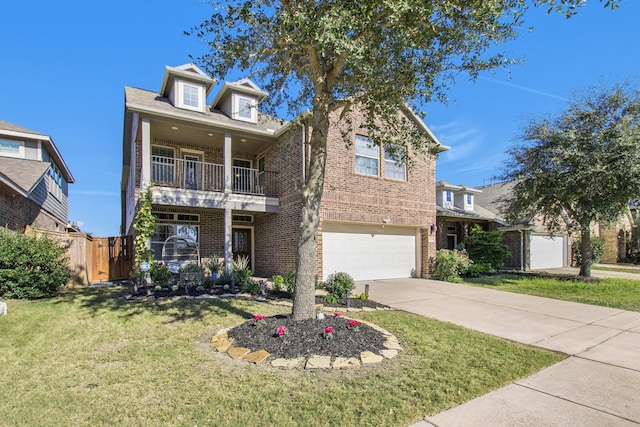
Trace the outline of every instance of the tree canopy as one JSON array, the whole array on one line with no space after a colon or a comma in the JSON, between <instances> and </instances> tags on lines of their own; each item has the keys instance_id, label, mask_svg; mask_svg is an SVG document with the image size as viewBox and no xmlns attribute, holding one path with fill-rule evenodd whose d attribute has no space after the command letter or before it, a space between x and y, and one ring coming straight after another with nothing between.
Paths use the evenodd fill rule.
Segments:
<instances>
[{"instance_id":1,"label":"tree canopy","mask_svg":"<svg viewBox=\"0 0 640 427\"><path fill-rule=\"evenodd\" d=\"M553 117L533 121L526 126L521 137L523 143L511 149L502 179L516 181L507 210L510 219L539 216L551 232L565 228L571 232L580 233L582 260L580 275L589 276L591 266L590 225L597 221L606 224L616 221L628 206L629 201L640 195L640 95L640 91L627 81L610 87L594 87L586 90L572 101L566 110Z\"/></svg>"},{"instance_id":2,"label":"tree canopy","mask_svg":"<svg viewBox=\"0 0 640 427\"><path fill-rule=\"evenodd\" d=\"M302 219L299 230L296 290L294 298L294 319L311 318L315 312L313 295L316 260L315 234L319 224L319 207L323 189L326 158L326 142L331 114L336 113L350 127L348 111L356 107L365 113L368 136L376 144L387 142L417 148L413 152L426 153L431 142L429 136L417 131L411 120L399 119L398 110L432 100L446 100L446 89L458 73L465 73L474 78L482 71L504 66L514 62L494 47L518 36L518 29L523 23L523 14L531 6L546 6L569 16L584 4L583 0L373 0L347 1L325 0L249 0L242 2L215 0L212 16L190 32L206 41L211 49L197 60L212 75L223 78L231 71L243 70L269 93L264 104L267 112L274 113L281 107L286 107L291 118L310 109L311 136L308 175L303 191ZM608 0L604 5L614 9L620 0Z\"/></svg>"}]
</instances>

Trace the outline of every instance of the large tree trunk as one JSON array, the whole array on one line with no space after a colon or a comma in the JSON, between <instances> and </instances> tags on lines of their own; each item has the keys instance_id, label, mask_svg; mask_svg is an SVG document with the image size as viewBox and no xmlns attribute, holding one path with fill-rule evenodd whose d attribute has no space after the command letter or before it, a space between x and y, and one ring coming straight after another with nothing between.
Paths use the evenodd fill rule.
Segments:
<instances>
[{"instance_id":1,"label":"large tree trunk","mask_svg":"<svg viewBox=\"0 0 640 427\"><path fill-rule=\"evenodd\" d=\"M296 283L293 301L293 320L299 320L315 318L315 285L317 261L317 249L316 234L320 219L319 215L321 198L323 190L326 159L326 147L329 124L328 109L314 108L312 123L312 134L310 140L309 176L303 190L303 203L301 220L298 230L298 242L296 268Z\"/></svg>"},{"instance_id":2,"label":"large tree trunk","mask_svg":"<svg viewBox=\"0 0 640 427\"><path fill-rule=\"evenodd\" d=\"M590 241L590 222L585 225L581 225L581 242L580 246L581 258L581 264L580 268L579 275L585 277L591 277L592 253Z\"/></svg>"}]
</instances>

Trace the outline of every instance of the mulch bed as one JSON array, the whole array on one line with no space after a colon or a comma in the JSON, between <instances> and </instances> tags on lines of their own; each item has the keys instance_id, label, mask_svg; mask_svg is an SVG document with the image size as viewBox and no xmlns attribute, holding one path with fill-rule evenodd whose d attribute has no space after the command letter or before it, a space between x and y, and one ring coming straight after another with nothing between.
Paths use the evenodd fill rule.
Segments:
<instances>
[{"instance_id":1,"label":"mulch bed","mask_svg":"<svg viewBox=\"0 0 640 427\"><path fill-rule=\"evenodd\" d=\"M228 331L228 336L234 338L234 346L250 348L253 352L262 348L275 357L288 358L307 357L313 355L322 355L336 357L359 357L361 352L366 351L378 352L384 349L385 337L379 332L367 325L361 323L357 331L348 329L347 325L350 319L328 315L323 320L314 319L294 321L288 316L265 317L265 324L259 325L250 320L239 326ZM330 326L335 332L332 339L328 339L323 336L323 331ZM276 333L279 326L285 326L286 334L280 337Z\"/></svg>"}]
</instances>

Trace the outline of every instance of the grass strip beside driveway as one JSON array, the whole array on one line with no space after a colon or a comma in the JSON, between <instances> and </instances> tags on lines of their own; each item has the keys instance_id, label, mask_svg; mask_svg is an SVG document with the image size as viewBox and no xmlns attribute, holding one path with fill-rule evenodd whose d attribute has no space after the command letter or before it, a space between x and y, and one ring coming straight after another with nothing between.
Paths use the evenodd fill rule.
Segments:
<instances>
[{"instance_id":1,"label":"grass strip beside driveway","mask_svg":"<svg viewBox=\"0 0 640 427\"><path fill-rule=\"evenodd\" d=\"M395 334L405 349L394 359L377 366L348 371L287 371L235 361L210 349L209 338L220 328L234 325L257 313L272 315L284 308L255 302L218 300L185 300L158 302L127 301L120 297L122 289L101 288L80 290L58 298L36 301L10 301L10 316L0 318L0 376L8 387L0 387L0 411L4 425L48 426L52 424L83 426L143 425L147 426L242 425L314 426L319 425L363 426L406 425L464 402L533 373L562 359L561 355L509 342L449 324L402 312L357 313L357 317L376 323Z\"/></svg>"},{"instance_id":2,"label":"grass strip beside driveway","mask_svg":"<svg viewBox=\"0 0 640 427\"><path fill-rule=\"evenodd\" d=\"M499 274L475 278L465 278L464 283L498 290L532 295L588 304L634 311L640 311L640 280L611 278L590 282L563 280L552 278L530 277L518 275Z\"/></svg>"}]
</instances>

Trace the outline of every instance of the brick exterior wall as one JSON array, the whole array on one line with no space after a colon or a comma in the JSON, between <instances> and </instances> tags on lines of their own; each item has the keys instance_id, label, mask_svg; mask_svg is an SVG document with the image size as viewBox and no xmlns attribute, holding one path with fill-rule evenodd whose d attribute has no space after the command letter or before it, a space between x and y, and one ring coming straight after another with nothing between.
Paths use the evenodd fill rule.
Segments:
<instances>
[{"instance_id":1,"label":"brick exterior wall","mask_svg":"<svg viewBox=\"0 0 640 427\"><path fill-rule=\"evenodd\" d=\"M435 224L435 156L428 154L419 154L408 151L414 163L407 170L407 181L402 181L355 173L355 134L368 136L363 126L365 122L363 114L356 112L351 114L353 129L346 142L336 121L332 122L327 141L327 160L323 196L320 209L321 224L326 221L380 224L388 218L388 225L416 227L420 229L421 243L421 275L425 277L430 273L431 258L435 258L436 243L435 236L430 237L429 230L431 224ZM318 275L322 277L322 250L320 229L318 237ZM384 162L381 154L380 167L383 175Z\"/></svg>"},{"instance_id":2,"label":"brick exterior wall","mask_svg":"<svg viewBox=\"0 0 640 427\"><path fill-rule=\"evenodd\" d=\"M24 230L26 226L31 226L42 229L62 232L66 229L66 225L49 214L43 208L33 201L16 194L12 191L0 188L0 227L7 227L12 230Z\"/></svg>"}]
</instances>

